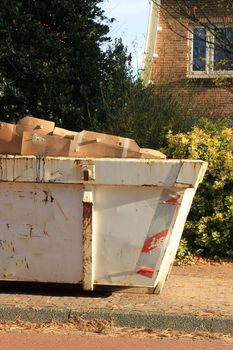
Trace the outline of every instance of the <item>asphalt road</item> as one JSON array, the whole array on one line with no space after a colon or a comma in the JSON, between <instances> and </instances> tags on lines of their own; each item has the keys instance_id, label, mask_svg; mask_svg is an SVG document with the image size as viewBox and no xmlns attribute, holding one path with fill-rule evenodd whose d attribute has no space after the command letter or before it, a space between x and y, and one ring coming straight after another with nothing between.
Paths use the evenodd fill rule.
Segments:
<instances>
[{"instance_id":1,"label":"asphalt road","mask_svg":"<svg viewBox=\"0 0 233 350\"><path fill-rule=\"evenodd\" d=\"M228 345L217 342L176 340L165 340L140 338L118 337L94 336L88 336L73 334L64 334L23 332L19 333L13 332L8 332L0 331L0 349L3 350L69 350L122 350L137 350L141 349L152 350L233 350L233 345Z\"/></svg>"}]
</instances>

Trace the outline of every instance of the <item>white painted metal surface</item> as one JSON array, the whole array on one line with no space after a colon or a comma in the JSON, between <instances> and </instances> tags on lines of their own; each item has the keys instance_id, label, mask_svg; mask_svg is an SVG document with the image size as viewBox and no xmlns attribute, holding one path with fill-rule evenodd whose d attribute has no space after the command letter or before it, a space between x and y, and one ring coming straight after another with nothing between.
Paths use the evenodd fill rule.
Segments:
<instances>
[{"instance_id":1,"label":"white painted metal surface","mask_svg":"<svg viewBox=\"0 0 233 350\"><path fill-rule=\"evenodd\" d=\"M68 283L81 283L84 290L91 290L98 286L138 286L154 288L159 292L163 285L170 266L174 259L182 232L198 183L202 180L207 164L201 161L177 160L100 159L49 158L39 159L33 157L11 156L1 156L0 164L0 280L34 281Z\"/></svg>"}]
</instances>

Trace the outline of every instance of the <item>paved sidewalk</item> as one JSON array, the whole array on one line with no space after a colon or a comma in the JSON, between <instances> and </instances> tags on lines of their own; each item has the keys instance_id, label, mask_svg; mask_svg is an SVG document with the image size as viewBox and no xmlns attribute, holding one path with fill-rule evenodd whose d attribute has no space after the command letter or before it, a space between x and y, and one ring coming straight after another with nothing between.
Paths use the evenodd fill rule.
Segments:
<instances>
[{"instance_id":1,"label":"paved sidewalk","mask_svg":"<svg viewBox=\"0 0 233 350\"><path fill-rule=\"evenodd\" d=\"M122 293L120 291L106 294L97 292L93 294L75 291L59 291L47 289L32 291L20 290L16 283L13 290L11 285L6 292L6 284L0 285L0 319L8 319L13 320L19 318L26 321L38 322L42 321L47 322L53 319L59 321L67 321L72 317L80 316L87 319L100 318L112 320L122 326L154 328L170 328L189 331L196 330L203 330L215 332L233 333L233 263L224 265L200 265L180 267L173 267L172 271L161 295Z\"/></svg>"}]
</instances>

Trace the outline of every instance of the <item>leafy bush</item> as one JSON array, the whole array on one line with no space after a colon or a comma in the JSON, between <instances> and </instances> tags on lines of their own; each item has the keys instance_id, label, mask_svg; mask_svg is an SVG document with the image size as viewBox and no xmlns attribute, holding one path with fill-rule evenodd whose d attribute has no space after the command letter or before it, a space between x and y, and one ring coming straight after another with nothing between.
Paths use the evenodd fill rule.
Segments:
<instances>
[{"instance_id":1,"label":"leafy bush","mask_svg":"<svg viewBox=\"0 0 233 350\"><path fill-rule=\"evenodd\" d=\"M180 133L176 134L168 133L168 139L169 145L167 149L167 155L173 158L184 158L201 159L209 162L209 166L204 181L199 187L194 200L191 211L186 224L183 238L181 242L180 249L178 253L179 257L185 256L189 253L199 256L213 258L233 258L233 129L224 125L219 123L215 124L205 121L198 127L194 127L188 134Z\"/></svg>"}]
</instances>

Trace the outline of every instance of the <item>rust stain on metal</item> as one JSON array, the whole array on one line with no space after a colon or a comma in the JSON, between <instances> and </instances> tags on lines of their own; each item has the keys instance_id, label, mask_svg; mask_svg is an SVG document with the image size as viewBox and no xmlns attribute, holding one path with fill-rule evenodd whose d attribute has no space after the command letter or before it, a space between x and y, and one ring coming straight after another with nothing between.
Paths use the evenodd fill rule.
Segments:
<instances>
[{"instance_id":1,"label":"rust stain on metal","mask_svg":"<svg viewBox=\"0 0 233 350\"><path fill-rule=\"evenodd\" d=\"M21 176L18 176L14 178L13 181L14 182L18 180Z\"/></svg>"},{"instance_id":2,"label":"rust stain on metal","mask_svg":"<svg viewBox=\"0 0 233 350\"><path fill-rule=\"evenodd\" d=\"M94 204L90 203L83 202L83 244L89 248L92 242L92 209L93 205Z\"/></svg>"},{"instance_id":3,"label":"rust stain on metal","mask_svg":"<svg viewBox=\"0 0 233 350\"><path fill-rule=\"evenodd\" d=\"M49 179L49 183L56 183L57 179L56 178L54 179Z\"/></svg>"},{"instance_id":4,"label":"rust stain on metal","mask_svg":"<svg viewBox=\"0 0 233 350\"><path fill-rule=\"evenodd\" d=\"M53 203L54 202L54 198L49 191L43 190L44 194L45 192L45 197L44 201L45 203L49 202Z\"/></svg>"},{"instance_id":5,"label":"rust stain on metal","mask_svg":"<svg viewBox=\"0 0 233 350\"><path fill-rule=\"evenodd\" d=\"M9 273L10 274L4 274L3 273L2 278L8 280L14 279L14 275Z\"/></svg>"},{"instance_id":6,"label":"rust stain on metal","mask_svg":"<svg viewBox=\"0 0 233 350\"><path fill-rule=\"evenodd\" d=\"M31 194L37 195L37 193L33 191L30 191Z\"/></svg>"},{"instance_id":7,"label":"rust stain on metal","mask_svg":"<svg viewBox=\"0 0 233 350\"><path fill-rule=\"evenodd\" d=\"M84 170L83 173L83 180L85 181L89 181L89 176L90 178L89 174L90 176L89 171L90 170Z\"/></svg>"},{"instance_id":8,"label":"rust stain on metal","mask_svg":"<svg viewBox=\"0 0 233 350\"><path fill-rule=\"evenodd\" d=\"M53 176L57 174L62 175L59 170L57 170L55 171L50 173L51 176Z\"/></svg>"},{"instance_id":9,"label":"rust stain on metal","mask_svg":"<svg viewBox=\"0 0 233 350\"><path fill-rule=\"evenodd\" d=\"M32 237L33 235L33 226L31 224L27 224L28 227L29 225L29 237Z\"/></svg>"},{"instance_id":10,"label":"rust stain on metal","mask_svg":"<svg viewBox=\"0 0 233 350\"><path fill-rule=\"evenodd\" d=\"M44 200L47 204L49 196L49 195L48 191L42 191L45 193L45 198Z\"/></svg>"},{"instance_id":11,"label":"rust stain on metal","mask_svg":"<svg viewBox=\"0 0 233 350\"><path fill-rule=\"evenodd\" d=\"M92 263L92 257L87 257L85 258L84 259L85 264L84 269L86 265L86 267Z\"/></svg>"},{"instance_id":12,"label":"rust stain on metal","mask_svg":"<svg viewBox=\"0 0 233 350\"><path fill-rule=\"evenodd\" d=\"M180 187L188 188L192 188L193 186L194 185L180 182L175 182L175 186L174 184L175 187L181 186Z\"/></svg>"},{"instance_id":13,"label":"rust stain on metal","mask_svg":"<svg viewBox=\"0 0 233 350\"><path fill-rule=\"evenodd\" d=\"M92 276L92 211L93 203L88 202L83 202L83 285L84 289L90 289L91 280Z\"/></svg>"},{"instance_id":14,"label":"rust stain on metal","mask_svg":"<svg viewBox=\"0 0 233 350\"><path fill-rule=\"evenodd\" d=\"M7 241L5 240L0 240L0 247L1 249L5 249L5 247L7 243Z\"/></svg>"},{"instance_id":15,"label":"rust stain on metal","mask_svg":"<svg viewBox=\"0 0 233 350\"><path fill-rule=\"evenodd\" d=\"M43 232L45 236L50 236L48 234L46 222L44 225Z\"/></svg>"}]
</instances>

